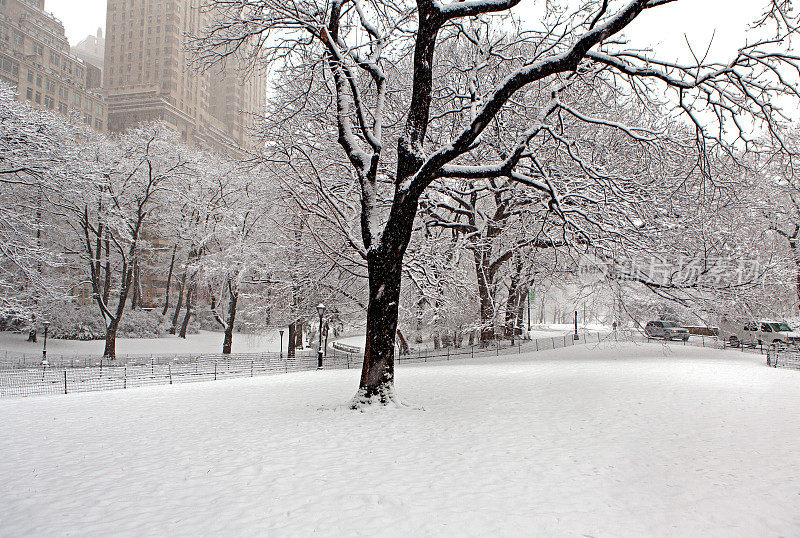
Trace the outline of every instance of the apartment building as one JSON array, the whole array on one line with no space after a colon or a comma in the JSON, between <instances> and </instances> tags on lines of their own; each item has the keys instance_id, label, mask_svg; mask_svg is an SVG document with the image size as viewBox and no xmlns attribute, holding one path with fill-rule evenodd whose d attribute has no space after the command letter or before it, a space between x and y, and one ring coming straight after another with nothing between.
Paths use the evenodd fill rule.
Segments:
<instances>
[{"instance_id":1,"label":"apartment building","mask_svg":"<svg viewBox=\"0 0 800 538\"><path fill-rule=\"evenodd\" d=\"M105 41L102 28L99 27L95 35L89 35L72 48L72 53L86 62L98 67L102 71L104 67L105 45Z\"/></svg>"},{"instance_id":2,"label":"apartment building","mask_svg":"<svg viewBox=\"0 0 800 538\"><path fill-rule=\"evenodd\" d=\"M235 150L248 147L247 127L251 122L252 113L261 111L265 98L264 83L257 78L242 80L234 73L199 73L191 67L189 53L184 45L185 35L198 32L202 26L201 13L192 6L192 0L108 0L106 30L104 88L108 101L109 112L108 121L110 132L120 132L141 122L163 120L180 132L185 140L221 150ZM225 103L211 108L210 102Z\"/></svg>"},{"instance_id":3,"label":"apartment building","mask_svg":"<svg viewBox=\"0 0 800 538\"><path fill-rule=\"evenodd\" d=\"M107 113L103 98L99 91L101 77L99 68L84 61L71 53L62 22L45 11L44 0L0 0L0 80L17 87L17 98L63 114L75 114L85 123L102 132L106 130Z\"/></svg>"}]
</instances>

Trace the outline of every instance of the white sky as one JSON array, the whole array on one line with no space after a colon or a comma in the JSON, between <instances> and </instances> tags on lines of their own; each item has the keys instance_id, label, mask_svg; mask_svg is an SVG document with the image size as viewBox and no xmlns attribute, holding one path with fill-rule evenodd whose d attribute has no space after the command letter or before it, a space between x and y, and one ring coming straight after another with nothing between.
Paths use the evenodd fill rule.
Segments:
<instances>
[{"instance_id":1,"label":"white sky","mask_svg":"<svg viewBox=\"0 0 800 538\"><path fill-rule=\"evenodd\" d=\"M759 16L769 0L681 0L652 10L639 17L629 28L626 33L634 45L651 46L673 58L679 55L683 56L687 50L684 33L698 53L703 52L714 35L712 55L719 59L744 44L744 32L747 25ZM46 0L46 9L63 21L70 43L75 44L90 34L94 34L99 26L105 28L106 0ZM523 0L520 10L520 14L534 6L543 4L543 0Z\"/></svg>"},{"instance_id":2,"label":"white sky","mask_svg":"<svg viewBox=\"0 0 800 538\"><path fill-rule=\"evenodd\" d=\"M89 35L94 35L99 27L105 29L107 0L45 0L45 10L52 13L63 22L70 44L75 45Z\"/></svg>"}]
</instances>

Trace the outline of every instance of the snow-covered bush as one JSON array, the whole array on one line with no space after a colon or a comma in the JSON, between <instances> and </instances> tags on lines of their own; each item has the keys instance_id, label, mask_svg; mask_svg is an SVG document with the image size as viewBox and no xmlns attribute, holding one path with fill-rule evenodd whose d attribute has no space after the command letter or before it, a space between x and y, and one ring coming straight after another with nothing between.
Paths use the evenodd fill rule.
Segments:
<instances>
[{"instance_id":1,"label":"snow-covered bush","mask_svg":"<svg viewBox=\"0 0 800 538\"><path fill-rule=\"evenodd\" d=\"M48 334L50 338L77 340L92 340L105 338L105 325L96 308L92 305L79 306L67 303L53 305L45 315L50 324Z\"/></svg>"},{"instance_id":2,"label":"snow-covered bush","mask_svg":"<svg viewBox=\"0 0 800 538\"><path fill-rule=\"evenodd\" d=\"M62 304L52 307L47 313L46 318L50 323L48 336L56 339L87 340L104 339L106 330L103 321L94 305L87 305L79 306L72 304ZM137 310L128 312L122 319L118 328L117 336L132 338L155 338L163 336L166 332L164 328L163 318L158 311ZM197 332L196 328L190 322L189 332Z\"/></svg>"},{"instance_id":3,"label":"snow-covered bush","mask_svg":"<svg viewBox=\"0 0 800 538\"><path fill-rule=\"evenodd\" d=\"M159 312L155 310L137 310L129 312L121 319L117 334L119 337L138 338L157 338L163 336L164 332L162 328L162 324L163 318Z\"/></svg>"}]
</instances>

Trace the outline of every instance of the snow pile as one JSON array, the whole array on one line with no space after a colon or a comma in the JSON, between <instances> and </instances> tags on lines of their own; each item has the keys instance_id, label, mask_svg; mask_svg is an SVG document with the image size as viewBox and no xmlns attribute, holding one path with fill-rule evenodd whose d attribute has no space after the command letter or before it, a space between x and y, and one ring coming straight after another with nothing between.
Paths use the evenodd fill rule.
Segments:
<instances>
[{"instance_id":1,"label":"snow pile","mask_svg":"<svg viewBox=\"0 0 800 538\"><path fill-rule=\"evenodd\" d=\"M800 372L765 367L760 356L661 344L606 344L599 348L582 346L528 355L399 366L398 393L421 408L384 408L361 413L344 409L357 386L358 370L325 371L96 393L0 401L0 485L0 535L311 535L597 535L695 536L700 535L796 535L800 533L800 450Z\"/></svg>"}]
</instances>

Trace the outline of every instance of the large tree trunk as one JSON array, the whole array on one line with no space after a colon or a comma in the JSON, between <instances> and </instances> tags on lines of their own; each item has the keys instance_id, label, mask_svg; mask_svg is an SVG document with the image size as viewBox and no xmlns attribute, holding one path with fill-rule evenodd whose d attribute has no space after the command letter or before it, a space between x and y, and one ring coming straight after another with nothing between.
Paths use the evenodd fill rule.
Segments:
<instances>
[{"instance_id":1,"label":"large tree trunk","mask_svg":"<svg viewBox=\"0 0 800 538\"><path fill-rule=\"evenodd\" d=\"M484 255L481 249L476 249L474 253L479 299L480 303L479 312L481 325L480 336L481 345L486 345L494 339L494 303L491 291L492 284L491 279L490 270L488 266L488 257Z\"/></svg>"},{"instance_id":2,"label":"large tree trunk","mask_svg":"<svg viewBox=\"0 0 800 538\"><path fill-rule=\"evenodd\" d=\"M227 324L225 328L224 339L222 353L225 354L230 354L232 346L232 335L234 327L238 297L238 286L229 279L228 282L229 300L228 305L228 317Z\"/></svg>"},{"instance_id":3,"label":"large tree trunk","mask_svg":"<svg viewBox=\"0 0 800 538\"><path fill-rule=\"evenodd\" d=\"M106 330L105 343L105 347L103 357L109 359L115 359L115 348L117 331L119 322L119 318L111 320Z\"/></svg>"},{"instance_id":4,"label":"large tree trunk","mask_svg":"<svg viewBox=\"0 0 800 538\"><path fill-rule=\"evenodd\" d=\"M402 253L390 252L379 256L372 250L368 257L369 295L367 315L365 352L359 390L354 406L376 400L384 404L394 399L393 387L394 375L394 345L398 321L398 309L402 272Z\"/></svg>"},{"instance_id":5,"label":"large tree trunk","mask_svg":"<svg viewBox=\"0 0 800 538\"><path fill-rule=\"evenodd\" d=\"M302 320L298 320L294 323L295 327L295 347L302 350L304 346L303 341L304 333Z\"/></svg>"}]
</instances>

